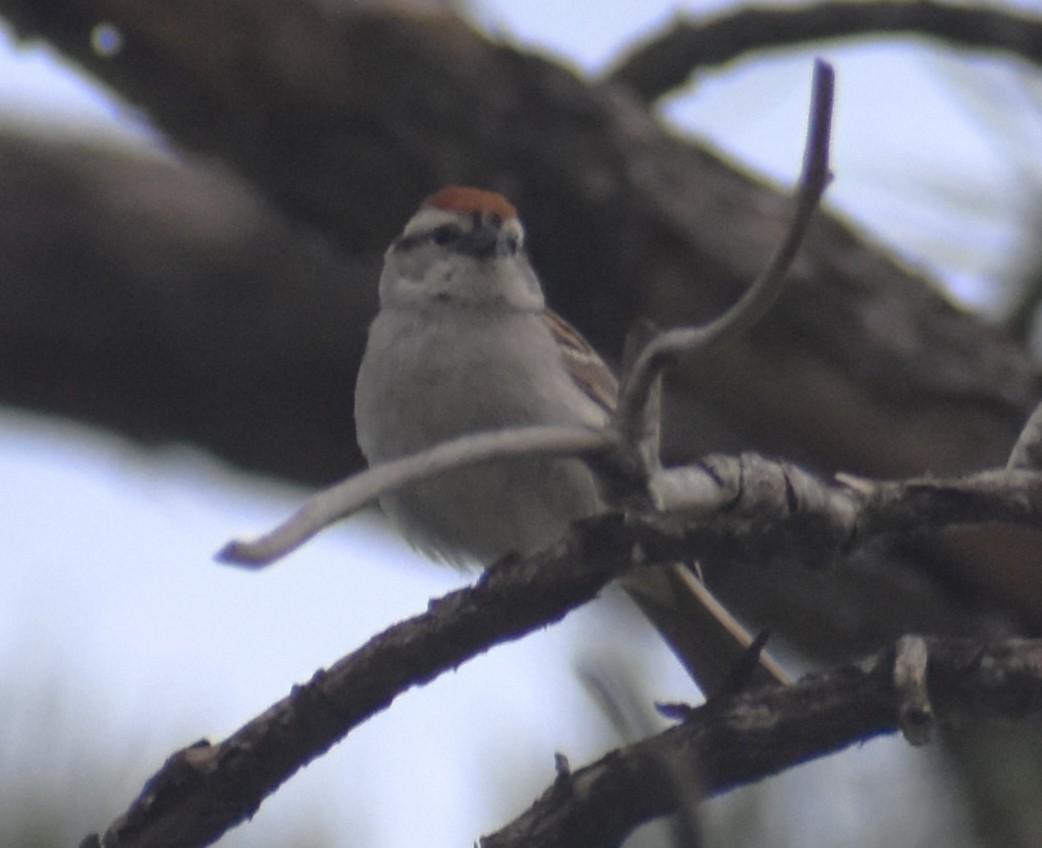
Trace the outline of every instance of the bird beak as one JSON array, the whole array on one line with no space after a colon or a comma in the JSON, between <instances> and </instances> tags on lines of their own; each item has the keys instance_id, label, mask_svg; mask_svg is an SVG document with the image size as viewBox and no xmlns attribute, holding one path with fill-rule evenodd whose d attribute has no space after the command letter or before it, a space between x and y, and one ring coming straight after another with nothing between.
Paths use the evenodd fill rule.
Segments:
<instances>
[{"instance_id":1,"label":"bird beak","mask_svg":"<svg viewBox=\"0 0 1042 848\"><path fill-rule=\"evenodd\" d=\"M490 259L497 255L505 253L505 251L500 249L500 240L501 232L499 228L483 223L477 226L471 231L460 238L455 247L457 251L478 259Z\"/></svg>"}]
</instances>

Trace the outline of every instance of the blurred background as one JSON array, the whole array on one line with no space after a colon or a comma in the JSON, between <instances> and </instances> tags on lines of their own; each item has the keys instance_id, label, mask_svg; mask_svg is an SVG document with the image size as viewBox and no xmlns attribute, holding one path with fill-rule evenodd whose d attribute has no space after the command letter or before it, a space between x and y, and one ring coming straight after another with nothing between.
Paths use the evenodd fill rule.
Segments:
<instances>
[{"instance_id":1,"label":"blurred background","mask_svg":"<svg viewBox=\"0 0 1042 848\"><path fill-rule=\"evenodd\" d=\"M217 566L212 555L231 536L256 533L282 519L319 485L353 468L350 379L358 362L343 354L341 387L316 398L306 365L327 355L326 348L286 337L268 314L240 299L242 287L293 286L304 277L323 298L314 338L339 334L336 279L349 271L372 285L350 296L363 326L374 302L380 250L418 200L378 213L391 223L354 255L324 228L252 186L247 168L224 168L220 149L187 153L148 112L121 99L45 42L0 30L0 207L5 225L4 406L0 411L0 532L5 541L0 574L0 846L70 845L120 814L169 753L202 737L221 738L370 636L473 577L433 566L407 549L375 512L346 521L262 575ZM961 53L917 39L866 38L754 55L699 74L653 109L672 130L768 185L791 186L801 159L812 58L822 54L834 64L839 79L829 206L861 240L955 304L952 314L1008 341L1025 385L1038 386L1031 359L1042 270L1037 235L1042 203L1042 81L1037 68L1005 56ZM623 602L610 595L554 627L499 649L402 698L284 786L250 822L223 838L226 845L462 845L516 816L553 780L553 753L564 752L574 768L665 722L654 714L654 701L698 701L699 695L672 658ZM1038 727L950 729L941 743L914 751L896 739L880 739L704 804L706 845L1032 845L1040 833ZM115 427L65 360L91 350L91 369L114 368L137 390L220 365L223 341L244 325L303 355L292 366L253 370L249 388L222 371L228 396L258 390L239 418L279 434L228 458L219 433L210 443L186 436L209 407L187 400L169 428L149 419L150 396L126 391ZM608 15L550 2L489 1L459 10L473 26L512 47L540 53L589 80L606 72L624 52L683 12L702 16L738 7L728 3L614 2ZM969 618L980 633L1034 632L1040 619L1017 588L982 590L968 566L938 567L940 590L918 575L901 577L901 598L854 580L838 597L816 587L799 599L812 610L825 596L846 622L870 618L863 605L908 607L914 629L960 630ZM796 669L855 655L889 633L874 623L819 657L780 625L780 651ZM308 419L315 407L342 421L342 461L309 452ZM19 314L53 316L53 355L19 359ZM816 437L800 436L799 457L820 467L897 473L837 448L815 455ZM207 337L176 337L182 314L207 304L203 289L229 306ZM133 54L133 42L102 20L81 35L94 56ZM124 320L137 295L128 281L147 277L160 296L146 304L154 323L143 329ZM78 315L80 292L108 276L89 316ZM946 564L945 554L916 547L891 558ZM82 398L81 415L47 399L50 390ZM666 831L636 833L633 845L669 845ZM502 186L517 185L522 216L534 187L505 175ZM174 333L155 355L156 329L169 320ZM628 717L621 725L609 718L604 692ZM135 377L134 345L153 351ZM926 459L907 474L947 469ZM583 226L562 212L561 228Z\"/></svg>"}]
</instances>

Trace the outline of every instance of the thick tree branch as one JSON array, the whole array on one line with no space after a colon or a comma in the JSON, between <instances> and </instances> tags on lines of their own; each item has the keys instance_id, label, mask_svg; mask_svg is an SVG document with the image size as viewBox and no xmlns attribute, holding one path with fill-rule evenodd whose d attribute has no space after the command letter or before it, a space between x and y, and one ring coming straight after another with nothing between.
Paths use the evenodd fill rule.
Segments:
<instances>
[{"instance_id":1,"label":"thick tree branch","mask_svg":"<svg viewBox=\"0 0 1042 848\"><path fill-rule=\"evenodd\" d=\"M619 88L590 86L554 65L487 42L457 22L341 17L308 0L217 0L184 10L161 2L1 0L0 7L24 33L46 36L144 110L175 144L221 159L259 191L246 208L281 211L280 246L309 223L343 253L331 262L326 251L281 252L273 273L268 229L216 202L204 221L173 187L192 183L194 199L214 199L197 164L157 185L142 167L122 181L124 162L83 178L81 152L58 151L64 179L29 183L54 162L35 151L4 172L0 200L12 247L2 250L0 391L4 401L102 423L138 437L193 440L241 463L310 482L334 479L353 463L349 417L351 383L374 299L379 253L421 196L447 181L475 182L505 191L521 206L553 304L577 322L606 356L618 352L627 324L640 314L666 326L699 323L731 303L762 267L792 211L786 200L661 128ZM998 463L1033 406L1040 386L1035 366L1001 334L945 304L925 281L908 273L824 214L815 220L785 296L756 334L675 375L667 442L674 457L747 446L825 467L896 477L930 468L949 475ZM92 26L107 19L124 34L124 52L104 59L89 49ZM246 769L236 775L248 800L223 783L232 817L255 807L270 786L258 788ZM171 792L160 805L140 804L127 822L140 827L147 809L176 825ZM184 784L207 828L221 817L196 790L191 768ZM210 239L231 234L244 265ZM276 747L283 776L296 767L297 756ZM302 268L295 256L321 256Z\"/></svg>"},{"instance_id":2,"label":"thick tree branch","mask_svg":"<svg viewBox=\"0 0 1042 848\"><path fill-rule=\"evenodd\" d=\"M216 162L185 163L158 154L77 140L43 139L0 131L0 397L0 402L113 430L147 444L189 442L239 465L294 481L328 481L352 463L355 450L350 425L350 390L364 346L365 327L375 307L381 255L348 256L283 217L257 193Z\"/></svg>"},{"instance_id":3,"label":"thick tree branch","mask_svg":"<svg viewBox=\"0 0 1042 848\"><path fill-rule=\"evenodd\" d=\"M45 36L141 108L178 144L222 159L294 220L308 222L352 256L376 258L420 198L445 181L474 182L506 191L521 209L554 308L574 320L605 356L618 355L628 325L641 315L663 326L699 324L734 301L764 265L791 212L787 201L660 128L634 100L611 88L589 86L560 68L482 39L457 21L335 13L309 0L251 3L229 0L198 5L186 16L155 0L134 3L94 0L76 5L0 0L0 9L24 34ZM0 374L4 401L102 422L139 436L189 439L245 464L312 482L333 480L360 459L350 439L348 397L374 300L375 271L331 278L286 270L269 283L260 260L239 277L219 258L176 260L185 243L171 244L162 265L122 269L123 254L147 255L158 235L150 231L139 249L136 234L157 206L140 196L147 180L118 185L119 193L32 186L41 222L56 207L60 232L70 219L91 232L108 220L113 231L104 244L63 243L62 257L75 272L55 273L53 250L3 252L12 293L48 291L77 309L0 310L22 322L3 334L11 375ZM823 214L813 223L785 296L758 333L675 375L664 443L672 458L750 447L831 468L897 476L930 467L950 474L995 463L1033 404L1039 380L1028 358L1002 335L944 304L928 287ZM123 52L105 58L91 51L89 33L98 21L111 21L123 33ZM173 310L164 300L186 278L208 295L196 309ZM200 342L214 347L218 364L235 356L237 368L222 381L198 364ZM23 198L5 184L12 222L25 219ZM117 300L119 321L99 321L111 309L113 280L131 291ZM95 342L70 357L68 338ZM818 417L806 415L824 397L835 399ZM236 281L234 297L217 296L230 278ZM13 225L15 245L28 242Z\"/></svg>"},{"instance_id":4,"label":"thick tree branch","mask_svg":"<svg viewBox=\"0 0 1042 848\"><path fill-rule=\"evenodd\" d=\"M593 598L603 586L629 566L629 548L619 516L605 516L547 554L526 560L507 560L485 571L476 585L431 602L428 612L389 628L327 670L320 672L224 741L213 745L203 741L171 756L158 773L150 779L129 810L100 835L89 837L83 844L131 848L183 848L206 845L254 813L264 798L300 768L412 686L425 683L493 646L561 618L569 610Z\"/></svg>"},{"instance_id":5,"label":"thick tree branch","mask_svg":"<svg viewBox=\"0 0 1042 848\"><path fill-rule=\"evenodd\" d=\"M91 844L175 848L204 845L253 813L264 799L295 772L410 687L427 682L493 646L554 621L595 596L604 585L628 569L695 561L751 557L767 565L785 559L812 566L835 563L840 554L883 534L915 528L1000 520L1042 525L1042 472L1018 470L989 472L963 480L851 485L820 483L793 468L750 457L711 460L703 470L687 470L698 479L676 484L690 499L676 504L688 513L629 512L624 518L611 514L583 523L555 548L533 558L507 560L488 569L473 588L457 591L431 604L430 612L393 626L351 654L220 743L202 742L171 757L126 813ZM710 493L692 505L690 491ZM718 507L706 517L707 503ZM710 755L728 759L725 751Z\"/></svg>"},{"instance_id":6,"label":"thick tree branch","mask_svg":"<svg viewBox=\"0 0 1042 848\"><path fill-rule=\"evenodd\" d=\"M445 181L474 182L503 190L520 206L551 302L611 360L631 322L642 316L664 327L699 325L735 301L763 267L792 215L790 202L663 129L627 93L586 83L540 59L486 41L458 22L337 14L311 0L252 3L218 0L181 15L156 0L70 4L0 0L0 7L28 33L44 33L142 108L175 142L222 160L253 184L247 187L211 165L159 163L57 145L42 148L0 136L0 155L12 165L0 174L0 397L5 403L83 420L151 441L188 440L236 463L314 485L338 479L361 462L351 434L350 396L375 298L380 253L419 199ZM813 221L782 298L756 331L678 367L667 380L663 445L669 462L682 462L710 451L756 450L820 468L896 478L931 470L951 475L999 463L1041 392L1037 367L1008 337L945 303L931 288L822 213ZM981 566L969 594L1004 596L1020 607L1042 610L1042 595L1023 568L1037 548L995 560L1012 546L984 541ZM125 50L107 59L90 51L90 29L104 19L121 28ZM762 604L775 611L799 607L801 592L764 587ZM307 220L338 252L298 225ZM762 581L741 594L754 607ZM849 616L833 625L848 640Z\"/></svg>"},{"instance_id":7,"label":"thick tree branch","mask_svg":"<svg viewBox=\"0 0 1042 848\"><path fill-rule=\"evenodd\" d=\"M524 814L500 830L480 840L481 848L565 848L579 845L598 848L618 845L634 827L652 818L676 812L684 802L676 790L678 778L697 785L707 794L715 794L898 729L904 702L896 659L900 652L892 649L862 662L810 677L790 687L764 689L693 710L681 724L649 739L615 751L587 767L560 777ZM938 718L990 715L1022 718L1042 712L1042 640L1017 640L984 645L971 640L924 640L928 657L927 683L932 707Z\"/></svg>"},{"instance_id":8,"label":"thick tree branch","mask_svg":"<svg viewBox=\"0 0 1042 848\"><path fill-rule=\"evenodd\" d=\"M734 559L763 564L792 559L808 568L828 567L855 548L879 539L958 526L999 522L1042 528L1042 474L1035 470L997 469L953 479L917 478L904 481L872 481L840 474L835 481L823 480L791 464L772 461L751 453L739 457L709 456L699 465L665 470L654 478L650 485L660 511L630 521L648 522L666 536L691 540L706 559Z\"/></svg>"},{"instance_id":9,"label":"thick tree branch","mask_svg":"<svg viewBox=\"0 0 1042 848\"><path fill-rule=\"evenodd\" d=\"M1031 415L1021 432L1010 454L1007 464L1008 469L1037 469L1042 468L1042 404L1040 404Z\"/></svg>"},{"instance_id":10,"label":"thick tree branch","mask_svg":"<svg viewBox=\"0 0 1042 848\"><path fill-rule=\"evenodd\" d=\"M1042 63L1042 20L993 7L960 5L922 0L907 2L834 2L812 3L800 8L773 9L757 7L745 8L701 20L678 18L666 31L652 36L625 56L607 76L611 81L626 84L645 102L651 102L682 86L691 74L710 68L715 68L751 53L869 35L915 36L936 39L947 45L972 50L995 51L1015 56L1037 65Z\"/></svg>"}]
</instances>

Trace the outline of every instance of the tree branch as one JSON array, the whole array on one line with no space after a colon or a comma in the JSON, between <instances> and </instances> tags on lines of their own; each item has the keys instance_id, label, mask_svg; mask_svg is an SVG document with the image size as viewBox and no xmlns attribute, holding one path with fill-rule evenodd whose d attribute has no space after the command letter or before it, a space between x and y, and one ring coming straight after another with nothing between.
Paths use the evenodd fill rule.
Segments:
<instances>
[{"instance_id":1,"label":"tree branch","mask_svg":"<svg viewBox=\"0 0 1042 848\"><path fill-rule=\"evenodd\" d=\"M498 644L560 619L571 609L594 598L603 586L630 568L646 568L678 562L751 556L766 564L795 559L806 566L836 563L841 554L884 534L917 528L1000 520L1042 525L1042 472L1015 470L990 471L961 480L841 484L818 482L793 467L745 455L739 459L713 458L702 468L665 473L673 488L664 497L686 513L630 512L623 517L612 513L582 523L556 547L528 559L507 559L489 568L473 587L454 592L431 604L429 612L391 627L307 683L221 743L201 742L172 756L146 786L131 808L90 844L134 848L179 848L207 844L255 811L263 799L296 771L412 686L424 683ZM729 752L715 750L706 757L728 759Z\"/></svg>"},{"instance_id":2,"label":"tree branch","mask_svg":"<svg viewBox=\"0 0 1042 848\"><path fill-rule=\"evenodd\" d=\"M482 848L557 848L615 846L641 822L677 811L685 800L675 791L678 778L697 784L707 794L717 794L898 729L904 703L898 648L820 675L809 676L791 687L767 688L692 710L682 723L658 735L612 752L593 764L559 778L527 811L505 827L479 841ZM983 645L972 640L927 639L928 670L925 676L932 706L941 719L970 714L1022 718L1042 712L1042 640L1014 640Z\"/></svg>"},{"instance_id":3,"label":"tree branch","mask_svg":"<svg viewBox=\"0 0 1042 848\"><path fill-rule=\"evenodd\" d=\"M1042 405L1025 428L1007 467L951 479L925 477L899 481L874 481L840 473L834 481L824 480L790 463L770 460L749 452L736 457L713 454L690 466L653 470L647 484L656 512L630 511L631 528L651 527L653 537L640 540L658 550L657 559L669 560L656 533L685 538L695 549L675 552L676 562L704 559L709 545L715 557L760 561L791 557L807 565L826 566L837 556L879 536L921 532L962 525L996 522L1042 527L1042 471L1015 462L1042 418ZM605 452L617 446L612 429L537 427L504 430L461 437L402 460L362 472L317 495L284 522L254 541L232 540L216 555L219 561L253 568L271 564L335 521L349 516L387 491L443 471L490 458L537 452L565 454Z\"/></svg>"},{"instance_id":4,"label":"tree branch","mask_svg":"<svg viewBox=\"0 0 1042 848\"><path fill-rule=\"evenodd\" d=\"M506 192L523 212L535 259L553 307L576 323L606 359L617 359L628 325L640 317L664 327L699 325L735 301L765 264L791 219L791 201L664 128L621 87L590 85L560 67L481 37L459 22L351 13L316 0L213 0L184 13L164 2L0 0L0 7L23 36L45 36L142 110L181 150L203 151L209 166L180 155L178 167L0 136L0 214L7 222L0 243L0 401L99 425L148 442L189 442L240 465L315 486L341 478L362 461L351 436L350 392L375 304L381 252L420 198L446 181L473 182ZM898 478L931 469L946 476L999 463L1042 390L1037 365L1005 334L943 301L934 288L824 211L814 218L780 301L756 331L673 369L667 382L663 444L668 463L685 462L708 452L752 449L819 469ZM1042 618L1042 593L1025 565L1037 558L1039 546L1017 550L985 538L963 572L973 594ZM759 582L741 593L744 614L769 606L800 640L802 588ZM123 33L123 51L103 57L90 48L90 30L106 20ZM831 616L838 604L825 603L817 621L829 617L833 638L803 640L807 650L851 639L850 617ZM893 606L862 610L874 629L895 627ZM924 600L950 615L951 582ZM253 185L229 179L213 162L223 162ZM871 570L876 582L893 576L886 567Z\"/></svg>"},{"instance_id":5,"label":"tree branch","mask_svg":"<svg viewBox=\"0 0 1042 848\"><path fill-rule=\"evenodd\" d=\"M1007 469L1037 469L1042 468L1042 402L1036 408L1023 428L1010 454L1007 464Z\"/></svg>"},{"instance_id":6,"label":"tree branch","mask_svg":"<svg viewBox=\"0 0 1042 848\"><path fill-rule=\"evenodd\" d=\"M1042 63L1042 20L992 7L958 5L922 0L908 2L823 2L792 9L745 8L701 21L680 19L630 52L608 73L608 80L627 85L643 101L652 102L683 85L689 76L702 69L716 68L750 53L868 35L916 36L936 39L948 45L974 50L992 50L1016 56L1036 65Z\"/></svg>"},{"instance_id":7,"label":"tree branch","mask_svg":"<svg viewBox=\"0 0 1042 848\"><path fill-rule=\"evenodd\" d=\"M549 299L609 359L618 357L628 325L639 316L663 326L698 325L730 305L762 268L792 215L789 201L656 124L639 103L616 88L589 85L561 68L482 38L458 21L334 11L314 0L220 1L195 5L188 16L164 2L0 0L0 10L24 37L45 37L147 114L174 143L225 163L258 190L246 210L230 207L225 196L185 198L219 184L240 197L249 190L196 164L151 175L117 161L103 174L83 150L57 151L60 169L38 150L0 148L18 164L1 174L0 210L10 221L0 253L0 398L3 402L98 423L140 439L190 441L242 465L312 484L333 481L362 461L350 438L350 391L374 305L380 253L419 199L446 181L471 182L505 191L522 211ZM947 305L923 279L907 272L826 213L815 217L783 298L757 332L672 375L663 444L672 462L713 450L755 449L827 468L900 476L928 467L947 474L994 464L1027 415L1039 390L1038 369L1003 333ZM90 31L100 20L112 23L124 36L121 52L103 57L91 50ZM303 221L342 252L315 262L315 239ZM292 219L275 229L255 227L257 208ZM294 235L306 249L269 255Z\"/></svg>"},{"instance_id":8,"label":"tree branch","mask_svg":"<svg viewBox=\"0 0 1042 848\"><path fill-rule=\"evenodd\" d=\"M631 565L626 537L619 515L608 515L595 520L548 553L524 560L506 560L485 570L475 585L431 602L428 612L390 627L327 670L318 671L308 683L294 687L292 693L218 744L202 741L172 755L148 782L126 813L115 820L103 834L88 836L83 845L129 848L186 848L210 844L228 829L251 816L263 800L298 769L322 753L409 688L427 682L501 642L508 641L563 617L569 610L593 598L603 586Z\"/></svg>"},{"instance_id":9,"label":"tree branch","mask_svg":"<svg viewBox=\"0 0 1042 848\"><path fill-rule=\"evenodd\" d=\"M838 474L835 481L823 480L789 463L772 461L751 453L737 457L713 455L692 466L664 470L650 482L660 513L649 514L646 520L686 524L697 518L718 517L725 521L726 533L755 548L746 558L762 560L783 551L795 553L805 561L827 563L838 554L880 536L936 530L959 525L1003 522L1042 527L1042 473L1033 469L995 469L951 479L925 477L899 481L874 481ZM778 536L791 539L779 547Z\"/></svg>"},{"instance_id":10,"label":"tree branch","mask_svg":"<svg viewBox=\"0 0 1042 848\"><path fill-rule=\"evenodd\" d=\"M678 329L660 334L644 348L621 384L615 423L627 443L637 441L651 389L663 369L679 362L681 356L740 335L766 315L781 293L786 275L803 241L808 226L832 177L829 161L834 92L834 71L828 63L818 59L815 64L803 167L798 183L795 212L785 236L753 283L733 307L703 327Z\"/></svg>"},{"instance_id":11,"label":"tree branch","mask_svg":"<svg viewBox=\"0 0 1042 848\"><path fill-rule=\"evenodd\" d=\"M286 521L255 540L232 540L215 557L222 562L250 567L260 567L270 564L298 547L330 524L349 516L378 499L383 494L411 483L490 459L524 455L579 456L608 451L617 445L615 434L607 428L597 429L583 427L539 426L472 434L445 442L418 453L368 469L316 494Z\"/></svg>"}]
</instances>

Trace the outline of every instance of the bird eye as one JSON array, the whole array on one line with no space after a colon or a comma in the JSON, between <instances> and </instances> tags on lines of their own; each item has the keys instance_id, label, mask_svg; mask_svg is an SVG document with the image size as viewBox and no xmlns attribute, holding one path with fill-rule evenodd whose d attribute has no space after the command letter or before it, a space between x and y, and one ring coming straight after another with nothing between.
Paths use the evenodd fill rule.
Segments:
<instances>
[{"instance_id":1,"label":"bird eye","mask_svg":"<svg viewBox=\"0 0 1042 848\"><path fill-rule=\"evenodd\" d=\"M518 252L519 246L519 240L514 236L508 236L504 241L503 245L504 253L509 256L513 256Z\"/></svg>"},{"instance_id":2,"label":"bird eye","mask_svg":"<svg viewBox=\"0 0 1042 848\"><path fill-rule=\"evenodd\" d=\"M431 237L435 244L442 246L446 246L455 242L462 236L462 230L458 225L452 224L446 224L437 227L433 231Z\"/></svg>"}]
</instances>

